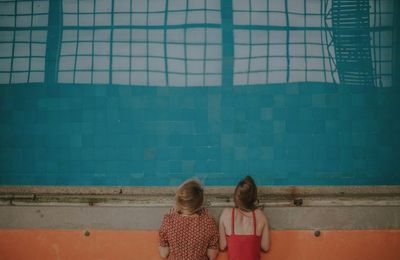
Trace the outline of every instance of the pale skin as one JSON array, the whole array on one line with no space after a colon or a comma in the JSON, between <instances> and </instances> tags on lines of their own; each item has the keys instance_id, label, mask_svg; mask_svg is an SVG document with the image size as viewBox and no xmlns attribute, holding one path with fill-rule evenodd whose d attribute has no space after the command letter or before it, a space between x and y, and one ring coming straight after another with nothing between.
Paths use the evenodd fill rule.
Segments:
<instances>
[{"instance_id":1,"label":"pale skin","mask_svg":"<svg viewBox=\"0 0 400 260\"><path fill-rule=\"evenodd\" d=\"M207 256L209 260L215 260L218 254L218 250L214 249L207 249ZM170 252L169 247L161 247L160 245L159 249L160 255L163 258L167 258ZM196 213L192 213L183 209L181 211L182 216L189 217L196 217L197 215Z\"/></svg>"},{"instance_id":2,"label":"pale skin","mask_svg":"<svg viewBox=\"0 0 400 260\"><path fill-rule=\"evenodd\" d=\"M235 234L240 235L249 235L253 234L253 220L251 211L247 211L239 210L237 207L235 210L235 227ZM264 213L259 209L255 209L256 223L256 235L262 236L261 243L261 250L265 252L269 251L269 246L270 242L269 237L269 228L268 221ZM227 244L226 235L230 236L232 232L231 230L232 208L225 208L222 212L220 217L219 226L219 236L220 234L219 244L220 250L223 251L227 249Z\"/></svg>"}]
</instances>

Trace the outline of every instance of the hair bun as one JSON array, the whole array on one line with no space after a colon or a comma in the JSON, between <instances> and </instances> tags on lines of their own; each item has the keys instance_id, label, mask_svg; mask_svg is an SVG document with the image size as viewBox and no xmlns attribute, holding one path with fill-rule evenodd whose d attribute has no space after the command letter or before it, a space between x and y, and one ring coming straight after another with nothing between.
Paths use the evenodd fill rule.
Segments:
<instances>
[{"instance_id":1,"label":"hair bun","mask_svg":"<svg viewBox=\"0 0 400 260\"><path fill-rule=\"evenodd\" d=\"M243 180L245 184L246 184L250 186L255 186L255 182L253 178L250 176L246 176Z\"/></svg>"},{"instance_id":2,"label":"hair bun","mask_svg":"<svg viewBox=\"0 0 400 260\"><path fill-rule=\"evenodd\" d=\"M246 176L245 178L240 181L235 190L235 202L236 206L242 209L247 210L252 210L256 208L255 204L257 200L257 187L255 183L253 178L250 176Z\"/></svg>"}]
</instances>

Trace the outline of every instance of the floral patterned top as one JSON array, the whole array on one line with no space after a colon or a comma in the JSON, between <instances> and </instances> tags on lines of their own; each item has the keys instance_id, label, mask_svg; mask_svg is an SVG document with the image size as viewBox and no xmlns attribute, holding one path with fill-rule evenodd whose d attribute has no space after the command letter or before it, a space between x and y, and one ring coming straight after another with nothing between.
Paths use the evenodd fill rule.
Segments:
<instances>
[{"instance_id":1,"label":"floral patterned top","mask_svg":"<svg viewBox=\"0 0 400 260\"><path fill-rule=\"evenodd\" d=\"M165 215L159 231L160 243L160 247L169 247L170 251L168 258L170 260L207 260L207 249L218 249L218 239L219 237L218 228L215 221L212 216L209 215L207 210L203 208L197 214L189 216L182 215L175 209L171 209L170 212Z\"/></svg>"}]
</instances>

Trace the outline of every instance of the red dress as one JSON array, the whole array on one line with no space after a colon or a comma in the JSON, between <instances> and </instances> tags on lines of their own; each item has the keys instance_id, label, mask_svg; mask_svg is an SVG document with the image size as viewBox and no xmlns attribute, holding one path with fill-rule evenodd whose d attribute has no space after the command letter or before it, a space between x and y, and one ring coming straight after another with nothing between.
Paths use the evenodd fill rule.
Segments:
<instances>
[{"instance_id":1,"label":"red dress","mask_svg":"<svg viewBox=\"0 0 400 260\"><path fill-rule=\"evenodd\" d=\"M255 213L256 212L252 211L253 221L253 235L236 235L234 229L234 214L235 210L233 207L232 211L231 230L231 235L227 236L228 256L229 260L260 260L261 254L260 255L261 245L261 236L256 236L256 220Z\"/></svg>"},{"instance_id":2,"label":"red dress","mask_svg":"<svg viewBox=\"0 0 400 260\"><path fill-rule=\"evenodd\" d=\"M160 247L169 247L170 252L168 258L171 260L208 260L207 253L207 249L218 249L218 241L219 235L216 223L212 216L209 215L207 209L202 209L199 213L194 216L184 216L173 209L169 213L165 215L159 231L160 243Z\"/></svg>"}]
</instances>

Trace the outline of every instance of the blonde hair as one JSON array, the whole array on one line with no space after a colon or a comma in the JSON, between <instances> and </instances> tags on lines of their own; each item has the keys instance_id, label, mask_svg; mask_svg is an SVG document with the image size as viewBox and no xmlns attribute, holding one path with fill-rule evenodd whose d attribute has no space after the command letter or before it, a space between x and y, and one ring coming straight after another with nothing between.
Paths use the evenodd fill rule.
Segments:
<instances>
[{"instance_id":1,"label":"blonde hair","mask_svg":"<svg viewBox=\"0 0 400 260\"><path fill-rule=\"evenodd\" d=\"M183 183L179 186L175 196L177 210L185 210L192 214L198 212L202 207L204 198L203 193L203 188L200 181L196 179L189 179Z\"/></svg>"},{"instance_id":2,"label":"blonde hair","mask_svg":"<svg viewBox=\"0 0 400 260\"><path fill-rule=\"evenodd\" d=\"M247 211L251 211L257 208L256 202L258 201L257 196L257 187L252 177L247 175L244 179L239 182L235 189L234 196L234 198L235 206L239 208L240 209Z\"/></svg>"}]
</instances>

